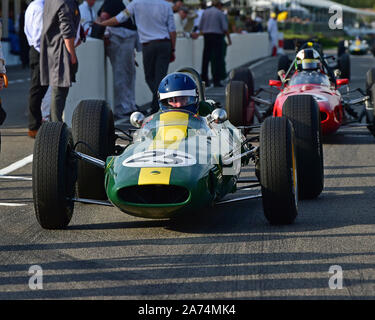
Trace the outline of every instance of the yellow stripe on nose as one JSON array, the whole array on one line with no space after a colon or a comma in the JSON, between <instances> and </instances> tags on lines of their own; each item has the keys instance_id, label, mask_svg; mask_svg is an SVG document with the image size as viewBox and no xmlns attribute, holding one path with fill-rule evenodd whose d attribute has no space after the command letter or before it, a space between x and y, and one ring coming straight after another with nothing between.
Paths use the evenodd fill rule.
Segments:
<instances>
[{"instance_id":1,"label":"yellow stripe on nose","mask_svg":"<svg viewBox=\"0 0 375 320\"><path fill-rule=\"evenodd\" d=\"M184 112L167 112L160 115L160 123L158 131L154 139L148 150L161 149L177 150L181 142L186 136L189 119L189 115ZM152 168L141 168L139 176L138 185L157 184L169 184L172 168L170 167L156 167Z\"/></svg>"},{"instance_id":2,"label":"yellow stripe on nose","mask_svg":"<svg viewBox=\"0 0 375 320\"><path fill-rule=\"evenodd\" d=\"M138 185L156 184L160 184L167 185L169 184L172 168L142 168L139 176Z\"/></svg>"}]
</instances>

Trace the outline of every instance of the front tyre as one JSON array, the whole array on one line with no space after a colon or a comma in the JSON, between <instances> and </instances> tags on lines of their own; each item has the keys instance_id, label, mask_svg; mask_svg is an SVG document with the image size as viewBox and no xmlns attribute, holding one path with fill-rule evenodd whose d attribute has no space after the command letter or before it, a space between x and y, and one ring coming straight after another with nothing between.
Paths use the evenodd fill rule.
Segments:
<instances>
[{"instance_id":1,"label":"front tyre","mask_svg":"<svg viewBox=\"0 0 375 320\"><path fill-rule=\"evenodd\" d=\"M108 107L105 101L99 100L83 100L78 105L73 114L72 123L72 129L74 141L77 145L75 150L85 154L105 161L107 157L114 153L115 143L115 133L113 116L112 112ZM78 164L77 194L81 198L85 198L101 200L108 199L104 187L104 169L96 167L91 164L81 160Z\"/></svg>"},{"instance_id":2,"label":"front tyre","mask_svg":"<svg viewBox=\"0 0 375 320\"><path fill-rule=\"evenodd\" d=\"M279 225L292 224L298 213L297 205L298 199L297 164L294 143L294 133L291 123L284 117L279 118L267 118L262 125L260 133L260 159L259 163L260 169L260 180L262 192L263 207L265 216L270 223L274 225Z\"/></svg>"},{"instance_id":3,"label":"front tyre","mask_svg":"<svg viewBox=\"0 0 375 320\"><path fill-rule=\"evenodd\" d=\"M344 79L345 78L350 80L351 78L351 66L350 57L348 53L344 53L339 57L338 61L338 65L340 72L341 70L341 74L340 78Z\"/></svg>"},{"instance_id":4,"label":"front tyre","mask_svg":"<svg viewBox=\"0 0 375 320\"><path fill-rule=\"evenodd\" d=\"M38 221L42 228L47 229L63 229L67 227L72 217L74 206L73 198L75 194L76 168L76 162L71 155L73 147L73 140L71 134L65 123L59 122L47 122L42 125L37 134L34 146L32 174L32 185L35 213Z\"/></svg>"},{"instance_id":5,"label":"front tyre","mask_svg":"<svg viewBox=\"0 0 375 320\"><path fill-rule=\"evenodd\" d=\"M282 113L291 121L295 132L296 140L296 150L298 166L299 192L300 199L312 199L318 197L322 191L324 186L324 174L323 153L321 133L321 124L318 104L312 95L296 95L288 98L284 104Z\"/></svg>"}]
</instances>

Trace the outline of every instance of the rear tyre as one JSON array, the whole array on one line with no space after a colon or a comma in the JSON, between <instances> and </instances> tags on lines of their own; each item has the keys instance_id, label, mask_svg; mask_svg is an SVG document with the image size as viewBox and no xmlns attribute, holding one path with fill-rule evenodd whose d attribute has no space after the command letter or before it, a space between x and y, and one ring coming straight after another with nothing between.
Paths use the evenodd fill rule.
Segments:
<instances>
[{"instance_id":1,"label":"rear tyre","mask_svg":"<svg viewBox=\"0 0 375 320\"><path fill-rule=\"evenodd\" d=\"M323 151L321 139L321 126L319 108L317 103L313 96L307 95L290 96L283 105L283 116L285 116L292 122L296 138L296 149L298 173L298 184L299 188L298 192L301 199L309 199L316 198L322 192L324 184L324 178Z\"/></svg>"},{"instance_id":2,"label":"rear tyre","mask_svg":"<svg viewBox=\"0 0 375 320\"><path fill-rule=\"evenodd\" d=\"M288 56L286 55L281 55L278 62L278 67L277 71L284 70L286 72L287 72L290 66L291 62Z\"/></svg>"},{"instance_id":3,"label":"rear tyre","mask_svg":"<svg viewBox=\"0 0 375 320\"><path fill-rule=\"evenodd\" d=\"M71 155L71 151L73 148L73 140L71 134L65 123L59 122L46 122L40 128L36 137L33 156L32 179L33 198L36 217L42 228L49 229L64 229L69 223L72 217L74 206L73 198L75 194L76 169L76 162Z\"/></svg>"},{"instance_id":4,"label":"rear tyre","mask_svg":"<svg viewBox=\"0 0 375 320\"><path fill-rule=\"evenodd\" d=\"M242 124L248 126L253 125L254 121L254 116L256 112L255 102L251 98L254 94L254 78L252 73L250 69L246 67L241 67L243 68L238 68L231 71L230 76L231 81L242 81L246 84L247 88L247 104L244 110L243 115L243 120ZM246 132L250 130L245 130Z\"/></svg>"},{"instance_id":5,"label":"rear tyre","mask_svg":"<svg viewBox=\"0 0 375 320\"><path fill-rule=\"evenodd\" d=\"M370 97L371 101L370 99L369 107L371 108L366 107L366 113L368 128L372 135L373 134L375 137L375 83L369 88L371 89L367 89L367 93Z\"/></svg>"},{"instance_id":6,"label":"rear tyre","mask_svg":"<svg viewBox=\"0 0 375 320\"><path fill-rule=\"evenodd\" d=\"M366 90L368 95L371 95L371 89L373 85L374 83L375 85L375 67L373 67L369 69L366 74Z\"/></svg>"},{"instance_id":7,"label":"rear tyre","mask_svg":"<svg viewBox=\"0 0 375 320\"><path fill-rule=\"evenodd\" d=\"M346 78L350 80L351 74L351 68L350 57L348 53L343 53L339 58L338 63L338 67L341 72L341 78Z\"/></svg>"},{"instance_id":8,"label":"rear tyre","mask_svg":"<svg viewBox=\"0 0 375 320\"><path fill-rule=\"evenodd\" d=\"M260 137L260 180L262 192L262 199L264 212L265 216L270 223L274 225L283 225L293 223L298 213L297 205L298 198L297 164L294 143L294 135L292 125L284 116L280 118L267 118L261 126Z\"/></svg>"},{"instance_id":9,"label":"rear tyre","mask_svg":"<svg viewBox=\"0 0 375 320\"><path fill-rule=\"evenodd\" d=\"M337 56L340 57L346 52L345 41L343 40L339 42L338 45Z\"/></svg>"},{"instance_id":10,"label":"rear tyre","mask_svg":"<svg viewBox=\"0 0 375 320\"><path fill-rule=\"evenodd\" d=\"M245 123L244 118L245 120L244 114L248 105L248 89L246 85L243 81L230 81L226 87L226 108L228 116L228 120L235 126L243 126Z\"/></svg>"},{"instance_id":11,"label":"rear tyre","mask_svg":"<svg viewBox=\"0 0 375 320\"><path fill-rule=\"evenodd\" d=\"M247 85L248 93L248 100L254 93L254 78L252 73L250 69L246 67L247 68L238 68L231 71L229 76L231 81L242 81Z\"/></svg>"},{"instance_id":12,"label":"rear tyre","mask_svg":"<svg viewBox=\"0 0 375 320\"><path fill-rule=\"evenodd\" d=\"M96 100L83 100L78 105L74 112L72 120L72 129L74 142L77 144L76 151L80 152L105 161L107 157L114 153L115 143L115 135L113 115L111 110L107 106L106 101ZM77 192L79 197L84 198L105 200L107 197L104 186L104 170L84 161L79 161L78 166ZM76 142L84 142L78 144Z\"/></svg>"}]
</instances>

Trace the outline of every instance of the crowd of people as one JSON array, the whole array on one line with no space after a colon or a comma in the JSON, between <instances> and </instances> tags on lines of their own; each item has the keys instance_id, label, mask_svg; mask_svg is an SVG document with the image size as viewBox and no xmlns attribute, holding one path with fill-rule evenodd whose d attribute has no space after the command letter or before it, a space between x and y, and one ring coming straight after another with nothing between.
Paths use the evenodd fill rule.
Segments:
<instances>
[{"instance_id":1,"label":"crowd of people","mask_svg":"<svg viewBox=\"0 0 375 320\"><path fill-rule=\"evenodd\" d=\"M104 39L105 51L112 65L114 78L114 113L115 125L129 121L130 114L139 109L135 100L135 82L137 61L135 61L135 52L142 52L143 64L146 82L154 97L146 113L151 114L159 110L158 89L160 82L167 74L169 64L175 60L176 43L178 36L189 37L194 39L203 34L204 44L201 75L207 86L211 84L216 87L223 86L221 81L226 78L225 59L227 46L231 44L230 32L242 33L250 31L263 31L261 21L249 21L238 15L237 10L224 14L223 3L219 0L213 0L208 8L205 1L201 2L199 10L189 9L182 0L105 0L98 10L94 10L96 0L86 0L80 5L77 0L33 0L22 14L23 28L25 37L29 46L28 62L31 72L29 96L29 112L28 135L34 139L44 119L41 107L49 87L50 97L50 121L61 121L69 89L75 81L78 65L76 49L88 36ZM211 64L212 84L208 76L209 65ZM188 20L192 20L189 26Z\"/></svg>"}]
</instances>

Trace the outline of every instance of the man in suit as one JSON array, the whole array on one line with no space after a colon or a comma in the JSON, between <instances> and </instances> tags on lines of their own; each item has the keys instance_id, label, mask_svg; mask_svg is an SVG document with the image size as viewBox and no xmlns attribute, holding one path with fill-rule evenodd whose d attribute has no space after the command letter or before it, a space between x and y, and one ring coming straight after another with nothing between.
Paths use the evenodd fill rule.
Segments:
<instances>
[{"instance_id":1,"label":"man in suit","mask_svg":"<svg viewBox=\"0 0 375 320\"><path fill-rule=\"evenodd\" d=\"M62 121L62 117L65 106L66 99L69 92L69 88L75 80L75 76L78 69L78 62L75 48L80 42L79 38L80 30L80 15L79 6L77 0L50 0L45 1L43 17L43 27L41 39L40 59L41 81L41 85L52 87L51 102L51 121Z\"/></svg>"}]
</instances>

